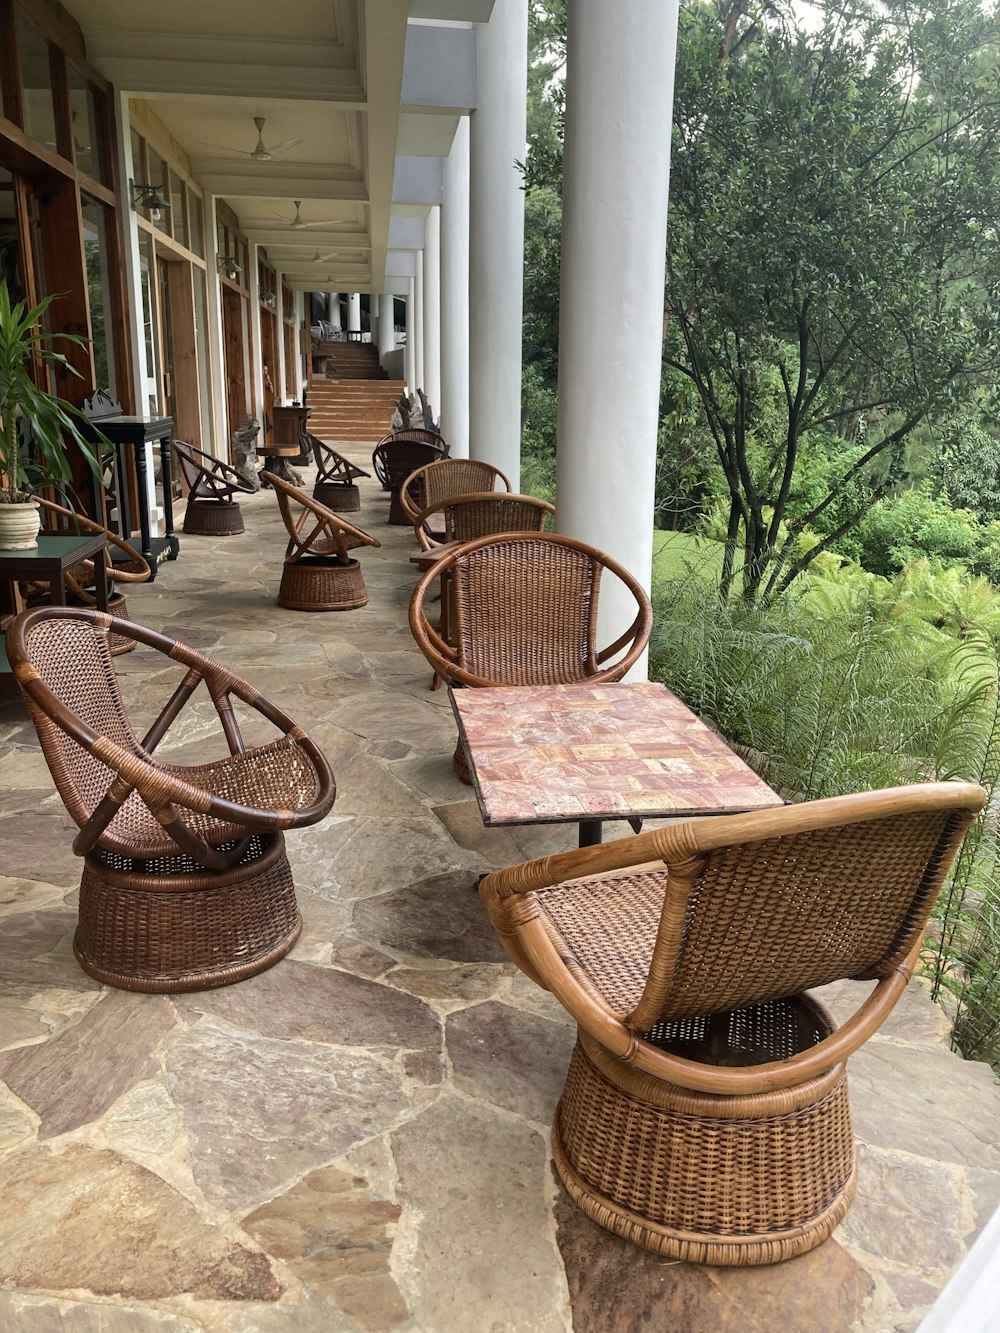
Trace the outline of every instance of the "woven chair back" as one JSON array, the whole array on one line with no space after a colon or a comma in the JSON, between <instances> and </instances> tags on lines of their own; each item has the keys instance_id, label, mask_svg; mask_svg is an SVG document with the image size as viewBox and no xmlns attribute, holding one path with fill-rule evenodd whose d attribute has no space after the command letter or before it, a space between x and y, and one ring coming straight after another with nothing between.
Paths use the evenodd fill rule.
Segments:
<instances>
[{"instance_id":1,"label":"woven chair back","mask_svg":"<svg viewBox=\"0 0 1000 1333\"><path fill-rule=\"evenodd\" d=\"M424 440L393 437L379 444L373 454L373 466L381 481L392 490L401 489L411 473L427 464L441 459L446 449L442 440L440 444Z\"/></svg>"},{"instance_id":2,"label":"woven chair back","mask_svg":"<svg viewBox=\"0 0 1000 1333\"><path fill-rule=\"evenodd\" d=\"M456 496L500 490L510 492L510 482L502 472L491 464L479 460L446 458L425 465L410 476L402 491L417 511L438 505Z\"/></svg>"},{"instance_id":3,"label":"woven chair back","mask_svg":"<svg viewBox=\"0 0 1000 1333\"><path fill-rule=\"evenodd\" d=\"M715 847L667 870L645 872L662 887L664 909L643 995L633 1015L644 1028L694 1015L725 1012L799 993L841 978L882 979L911 949L970 816L964 811L922 809L805 830L758 841L739 841ZM773 821L806 813L802 806L768 814Z\"/></svg>"},{"instance_id":4,"label":"woven chair back","mask_svg":"<svg viewBox=\"0 0 1000 1333\"><path fill-rule=\"evenodd\" d=\"M27 658L53 698L53 713L61 706L97 734L132 752L140 752L140 745L130 725L121 695L106 632L82 620L59 618L39 621L28 629L25 643ZM53 780L70 814L82 826L109 787L116 774L64 732L39 704L28 696L27 703Z\"/></svg>"},{"instance_id":5,"label":"woven chair back","mask_svg":"<svg viewBox=\"0 0 1000 1333\"><path fill-rule=\"evenodd\" d=\"M199 484L203 483L204 469L195 456L195 449L184 441L176 440L173 444L173 451L178 460L181 474L190 496L198 498Z\"/></svg>"},{"instance_id":6,"label":"woven chair back","mask_svg":"<svg viewBox=\"0 0 1000 1333\"><path fill-rule=\"evenodd\" d=\"M505 685L565 683L585 679L597 670L595 656L596 622L601 566L588 552L571 545L524 541L510 544L500 539L456 559L453 569L454 632L459 664L474 674Z\"/></svg>"},{"instance_id":7,"label":"woven chair back","mask_svg":"<svg viewBox=\"0 0 1000 1333\"><path fill-rule=\"evenodd\" d=\"M456 496L441 504L439 508L444 520L444 542L466 542L480 537L511 532L539 532L544 530L546 521L554 511L553 506L532 496L498 493L481 493Z\"/></svg>"},{"instance_id":8,"label":"woven chair back","mask_svg":"<svg viewBox=\"0 0 1000 1333\"><path fill-rule=\"evenodd\" d=\"M344 564L349 560L348 551L363 545L379 546L380 542L365 531L351 523L340 514L328 508L301 489L272 474L268 474L268 483L275 491L284 525L290 538L285 558L297 560L310 555L328 556L334 555Z\"/></svg>"}]
</instances>

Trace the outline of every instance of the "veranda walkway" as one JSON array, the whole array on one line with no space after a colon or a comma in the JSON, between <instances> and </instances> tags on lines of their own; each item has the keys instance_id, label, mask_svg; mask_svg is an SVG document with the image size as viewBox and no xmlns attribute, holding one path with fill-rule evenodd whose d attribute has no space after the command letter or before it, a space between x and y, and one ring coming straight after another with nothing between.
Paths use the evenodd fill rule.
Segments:
<instances>
[{"instance_id":1,"label":"veranda walkway","mask_svg":"<svg viewBox=\"0 0 1000 1333\"><path fill-rule=\"evenodd\" d=\"M285 537L270 493L245 503L246 535L220 540L184 537L180 560L128 595L133 617L213 654L256 683L325 746L340 787L332 818L288 841L306 927L291 957L260 977L221 991L171 998L102 990L79 970L70 951L80 864L70 851L72 832L20 703L7 685L0 709L0 1329L26 1333L370 1333L609 1333L650 1328L681 1333L911 1330L1000 1200L1000 1096L987 1066L966 1064L947 1051L943 1018L914 986L885 1029L851 1061L852 1100L861 1149L860 1195L833 1241L778 1268L722 1270L667 1263L599 1230L566 1201L549 1168L548 1129L574 1036L561 1010L505 963L472 886L483 869L569 845L569 830L484 831L472 795L451 773L454 726L446 695L429 691L429 672L406 627L412 534L385 524L389 499L367 482L359 521L384 541L382 550L360 552L371 599L362 611L314 616L274 606ZM143 650L120 659L126 694L154 717L173 669ZM192 760L208 756L215 713L206 699L177 734L173 755Z\"/></svg>"}]
</instances>

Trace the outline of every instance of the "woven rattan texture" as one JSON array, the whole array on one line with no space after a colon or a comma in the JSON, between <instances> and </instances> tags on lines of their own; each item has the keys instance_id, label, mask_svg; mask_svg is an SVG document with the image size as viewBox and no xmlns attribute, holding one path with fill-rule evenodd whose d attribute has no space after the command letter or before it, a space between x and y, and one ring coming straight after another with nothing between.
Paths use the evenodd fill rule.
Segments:
<instances>
[{"instance_id":1,"label":"woven rattan texture","mask_svg":"<svg viewBox=\"0 0 1000 1333\"><path fill-rule=\"evenodd\" d=\"M360 566L355 559L345 566L329 559L306 556L299 560L284 564L277 601L279 605L290 609L306 611L332 611L356 609L367 604L368 594Z\"/></svg>"},{"instance_id":2,"label":"woven rattan texture","mask_svg":"<svg viewBox=\"0 0 1000 1333\"><path fill-rule=\"evenodd\" d=\"M234 501L220 501L209 499L189 499L185 512L182 531L190 535L221 536L242 534L245 530L241 507Z\"/></svg>"},{"instance_id":3,"label":"woven rattan texture","mask_svg":"<svg viewBox=\"0 0 1000 1333\"><path fill-rule=\"evenodd\" d=\"M443 457L444 451L440 445L419 439L392 438L379 444L373 453L373 466L376 474L390 490L398 492L412 472Z\"/></svg>"},{"instance_id":4,"label":"woven rattan texture","mask_svg":"<svg viewBox=\"0 0 1000 1333\"><path fill-rule=\"evenodd\" d=\"M583 551L528 541L509 545L499 541L470 554L454 566L454 627L460 664L472 673L506 685L562 683L585 679L595 671L592 605L596 600L600 569Z\"/></svg>"},{"instance_id":5,"label":"woven rattan texture","mask_svg":"<svg viewBox=\"0 0 1000 1333\"><path fill-rule=\"evenodd\" d=\"M723 849L712 854L692 886L673 979L660 1010L662 1021L728 1010L813 988L846 976L875 976L896 954L923 899L921 885L932 880L952 816L921 812ZM668 876L666 870L639 869L619 875L573 881L538 894L559 951L573 958L611 1008L626 1015L636 1007L651 963Z\"/></svg>"},{"instance_id":6,"label":"woven rattan texture","mask_svg":"<svg viewBox=\"0 0 1000 1333\"><path fill-rule=\"evenodd\" d=\"M498 493L485 495L444 504L442 511L445 525L443 539L447 542L464 542L483 536L512 532L544 530L548 512L544 506L530 497L505 495Z\"/></svg>"},{"instance_id":7,"label":"woven rattan texture","mask_svg":"<svg viewBox=\"0 0 1000 1333\"><path fill-rule=\"evenodd\" d=\"M80 893L80 917L74 948L83 969L98 979L123 989L168 992L209 988L241 980L273 964L293 945L301 927L289 866L283 852L258 870L254 861L244 865L237 880L223 875L219 884L190 891L162 892L119 887L105 868L86 858Z\"/></svg>"},{"instance_id":8,"label":"woven rattan texture","mask_svg":"<svg viewBox=\"0 0 1000 1333\"><path fill-rule=\"evenodd\" d=\"M787 1258L817 1244L816 1227L826 1234L848 1205L854 1184L854 1154L845 1072L840 1068L830 1089L826 1080L815 1100L787 1111L781 1092L760 1094L752 1111L737 1118L689 1114L686 1091L678 1088L676 1106L670 1104L670 1085L661 1085L663 1105L656 1105L629 1092L630 1069L621 1065L621 1081L598 1069L581 1044L576 1045L554 1129L557 1165L564 1176L567 1163L587 1190L570 1189L581 1206L600 1224L664 1254L711 1263L753 1263Z\"/></svg>"},{"instance_id":9,"label":"woven rattan texture","mask_svg":"<svg viewBox=\"0 0 1000 1333\"><path fill-rule=\"evenodd\" d=\"M439 504L454 496L477 492L488 492L500 488L509 491L511 486L502 473L493 465L481 460L454 458L447 458L426 465L418 471L413 479L415 485L407 484L407 491L410 500L418 510Z\"/></svg>"},{"instance_id":10,"label":"woven rattan texture","mask_svg":"<svg viewBox=\"0 0 1000 1333\"><path fill-rule=\"evenodd\" d=\"M360 492L357 484L332 481L326 482L317 480L313 489L313 498L334 512L355 512L361 509Z\"/></svg>"}]
</instances>

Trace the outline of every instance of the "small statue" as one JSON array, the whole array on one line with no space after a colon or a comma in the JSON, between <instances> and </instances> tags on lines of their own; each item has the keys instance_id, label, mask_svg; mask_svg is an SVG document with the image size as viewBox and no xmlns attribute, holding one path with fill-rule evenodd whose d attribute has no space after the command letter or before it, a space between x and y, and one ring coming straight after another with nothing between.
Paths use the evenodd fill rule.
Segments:
<instances>
[{"instance_id":1,"label":"small statue","mask_svg":"<svg viewBox=\"0 0 1000 1333\"><path fill-rule=\"evenodd\" d=\"M255 440L260 431L260 423L252 416L248 414L233 436L232 441L234 468L254 491L259 490L261 485L256 466L256 449Z\"/></svg>"}]
</instances>

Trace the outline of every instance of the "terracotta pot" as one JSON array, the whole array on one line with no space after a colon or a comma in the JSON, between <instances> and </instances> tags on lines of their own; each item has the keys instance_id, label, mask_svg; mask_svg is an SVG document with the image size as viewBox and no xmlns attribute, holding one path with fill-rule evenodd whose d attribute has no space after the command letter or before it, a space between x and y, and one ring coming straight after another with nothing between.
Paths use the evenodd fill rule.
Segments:
<instances>
[{"instance_id":1,"label":"terracotta pot","mask_svg":"<svg viewBox=\"0 0 1000 1333\"><path fill-rule=\"evenodd\" d=\"M24 550L38 547L37 538L40 527L40 516L37 504L33 500L14 503L0 503L0 550Z\"/></svg>"}]
</instances>

